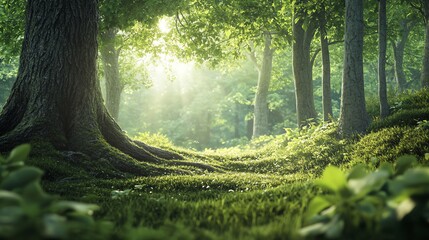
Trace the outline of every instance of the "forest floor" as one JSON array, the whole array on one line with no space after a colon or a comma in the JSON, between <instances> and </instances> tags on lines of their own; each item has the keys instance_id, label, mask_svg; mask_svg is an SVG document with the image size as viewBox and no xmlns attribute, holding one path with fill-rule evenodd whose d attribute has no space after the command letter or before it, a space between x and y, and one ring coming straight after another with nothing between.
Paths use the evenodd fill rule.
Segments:
<instances>
[{"instance_id":1,"label":"forest floor","mask_svg":"<svg viewBox=\"0 0 429 240\"><path fill-rule=\"evenodd\" d=\"M96 163L92 163L93 168L80 169L71 162L53 160L48 150L44 157L33 157L28 160L28 164L38 166L46 171L42 186L50 193L56 194L66 199L98 204L100 208L95 214L95 218L113 222L117 238L154 239L300 239L298 231L302 226L306 210L311 199L323 191L312 182L320 176L327 165L334 165L346 171L360 162L374 168L384 162L393 162L400 156L407 154L415 155L422 163L429 148L429 93L422 91L398 97L391 104L394 111L386 120L374 119L368 134L350 139L342 139L337 135L335 123L310 127L301 131L291 131L279 136L262 138L249 145L232 148L197 152L176 148L168 144L157 145L185 154L187 161L203 162L216 167L219 172L210 172L190 168L186 169L190 174L127 178L122 179L96 178Z\"/></svg>"}]
</instances>

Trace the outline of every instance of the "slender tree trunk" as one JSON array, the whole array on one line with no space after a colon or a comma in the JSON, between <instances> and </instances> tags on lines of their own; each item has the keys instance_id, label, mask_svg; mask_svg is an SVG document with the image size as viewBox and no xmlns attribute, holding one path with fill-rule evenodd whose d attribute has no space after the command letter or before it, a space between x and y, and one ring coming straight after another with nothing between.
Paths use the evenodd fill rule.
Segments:
<instances>
[{"instance_id":1,"label":"slender tree trunk","mask_svg":"<svg viewBox=\"0 0 429 240\"><path fill-rule=\"evenodd\" d=\"M330 76L331 78L330 59L329 46L327 34L326 29L326 16L325 7L326 6L322 5L320 14L319 15L319 23L320 37L322 57L322 63L323 67L322 72L322 99L323 115L324 121L330 121L333 116L332 108L331 89L331 83Z\"/></svg>"},{"instance_id":2,"label":"slender tree trunk","mask_svg":"<svg viewBox=\"0 0 429 240\"><path fill-rule=\"evenodd\" d=\"M310 55L310 48L311 42L314 36L315 28L313 24L309 24L305 30L303 27L305 15L297 10L294 14L293 23L293 68L296 100L297 120L298 126L306 125L309 121L313 121L316 119L317 115L314 104L313 82L312 75L312 65Z\"/></svg>"},{"instance_id":3,"label":"slender tree trunk","mask_svg":"<svg viewBox=\"0 0 429 240\"><path fill-rule=\"evenodd\" d=\"M363 66L363 33L364 28L363 13L363 0L346 0L345 44L343 77L342 84L342 89L339 130L341 135L345 136L356 133L361 133L365 132L369 124L369 118L366 110L364 89Z\"/></svg>"},{"instance_id":4,"label":"slender tree trunk","mask_svg":"<svg viewBox=\"0 0 429 240\"><path fill-rule=\"evenodd\" d=\"M403 66L404 53L406 42L408 41L408 37L411 30L414 25L415 24L411 23L406 19L405 19L400 23L401 29L401 35L399 39L398 39L396 43L395 40L392 40L392 44L394 56L394 61L395 79L397 84L398 92L402 92L407 88L407 84L406 77Z\"/></svg>"},{"instance_id":5,"label":"slender tree trunk","mask_svg":"<svg viewBox=\"0 0 429 240\"><path fill-rule=\"evenodd\" d=\"M386 59L387 37L387 30L386 7L386 0L379 0L379 15L378 17L379 21L378 25L379 39L379 48L378 71L378 88L380 108L380 117L383 118L387 117L389 114L389 108L387 96L386 72L385 68L386 64Z\"/></svg>"},{"instance_id":6,"label":"slender tree trunk","mask_svg":"<svg viewBox=\"0 0 429 240\"><path fill-rule=\"evenodd\" d=\"M209 170L214 168L202 164L182 162L168 159L182 158L177 154L151 147L141 142L135 142L126 136L107 111L103 103L99 84L96 72L98 13L97 9L98 5L98 0L61 0L53 1L33 0L27 2L26 27L18 75L10 96L0 116L0 151L6 151L21 143L36 141L48 142L60 150L69 150L86 154L101 165L103 163L120 171L140 175L162 174L169 170L152 166L142 162L163 163L177 165L189 165Z\"/></svg>"},{"instance_id":7,"label":"slender tree trunk","mask_svg":"<svg viewBox=\"0 0 429 240\"><path fill-rule=\"evenodd\" d=\"M426 88L429 87L429 1L425 0L422 0L423 6L423 10L425 22L425 41L424 54L422 70L421 77L421 84L422 88Z\"/></svg>"},{"instance_id":8,"label":"slender tree trunk","mask_svg":"<svg viewBox=\"0 0 429 240\"><path fill-rule=\"evenodd\" d=\"M255 95L254 112L253 131L252 138L256 138L263 135L267 135L269 131L268 126L268 114L269 112L267 99L268 95L269 87L271 79L272 66L273 56L275 49L271 49L271 43L272 39L270 33L266 32L264 35L264 47L263 58L262 63L259 69L259 73L257 91Z\"/></svg>"},{"instance_id":9,"label":"slender tree trunk","mask_svg":"<svg viewBox=\"0 0 429 240\"><path fill-rule=\"evenodd\" d=\"M113 118L117 120L119 115L120 102L121 96L124 86L121 81L119 71L119 64L118 62L119 58L120 50L115 47L115 42L117 31L116 29L109 29L101 35L101 56L103 64L106 90L105 104L109 112Z\"/></svg>"}]
</instances>

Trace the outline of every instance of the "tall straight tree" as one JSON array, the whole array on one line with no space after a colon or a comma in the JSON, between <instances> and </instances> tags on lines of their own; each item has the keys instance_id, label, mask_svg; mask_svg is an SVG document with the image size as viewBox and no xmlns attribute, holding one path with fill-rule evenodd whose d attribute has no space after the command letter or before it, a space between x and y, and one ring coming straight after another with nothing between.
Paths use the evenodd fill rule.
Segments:
<instances>
[{"instance_id":1,"label":"tall straight tree","mask_svg":"<svg viewBox=\"0 0 429 240\"><path fill-rule=\"evenodd\" d=\"M378 70L378 89L380 109L380 117L385 118L389 113L389 108L387 96L386 72L386 60L387 38L387 29L386 4L386 0L379 0L378 8L378 25L379 47Z\"/></svg>"},{"instance_id":2,"label":"tall straight tree","mask_svg":"<svg viewBox=\"0 0 429 240\"><path fill-rule=\"evenodd\" d=\"M424 55L422 67L421 80L421 84L422 88L426 88L429 87L429 1L427 0L420 0L422 13L424 17L425 29L425 40Z\"/></svg>"},{"instance_id":3,"label":"tall straight tree","mask_svg":"<svg viewBox=\"0 0 429 240\"><path fill-rule=\"evenodd\" d=\"M273 55L276 49L272 47L272 37L270 32L264 32L264 46L262 62L261 64L258 63L255 56L251 54L251 57L254 63L257 67L258 73L259 74L257 87L255 95L254 110L253 133L252 138L256 138L263 135L267 135L269 133L268 124L268 117L269 113L267 97L269 92L269 88L271 80L272 71Z\"/></svg>"},{"instance_id":4,"label":"tall straight tree","mask_svg":"<svg viewBox=\"0 0 429 240\"><path fill-rule=\"evenodd\" d=\"M307 124L309 120L315 120L317 116L314 104L313 84L312 73L312 64L310 55L311 45L316 29L314 21L309 20L309 17L304 8L301 1L298 1L294 7L294 13L292 22L293 36L293 69L296 99L297 121L298 126L302 126ZM309 22L309 24L304 24Z\"/></svg>"},{"instance_id":5,"label":"tall straight tree","mask_svg":"<svg viewBox=\"0 0 429 240\"><path fill-rule=\"evenodd\" d=\"M213 169L209 166L166 159L182 158L177 154L151 147L141 142L134 141L127 137L109 114L103 103L96 70L98 21L98 0L58 0L54 1L30 0L27 3L26 25L18 75L10 96L0 116L0 151L6 151L21 143L35 141L48 142L58 149L84 153L95 160L103 159L119 171L142 175L163 171L152 166L137 162L169 163L175 165L193 165L199 167Z\"/></svg>"},{"instance_id":6,"label":"tall straight tree","mask_svg":"<svg viewBox=\"0 0 429 240\"><path fill-rule=\"evenodd\" d=\"M400 92L404 91L407 87L407 82L403 64L404 60L404 56L405 48L409 36L411 31L415 24L414 20L407 18L405 18L400 21L400 31L399 36L395 39L391 39L391 42L393 50L394 58L394 62L395 80L397 84L398 91Z\"/></svg>"},{"instance_id":7,"label":"tall straight tree","mask_svg":"<svg viewBox=\"0 0 429 240\"><path fill-rule=\"evenodd\" d=\"M322 97L323 119L325 121L330 121L333 115L332 107L331 90L331 82L330 75L331 77L330 60L329 45L327 33L326 28L326 12L324 2L321 2L320 10L318 15L319 25L320 38L322 57Z\"/></svg>"},{"instance_id":8,"label":"tall straight tree","mask_svg":"<svg viewBox=\"0 0 429 240\"><path fill-rule=\"evenodd\" d=\"M344 64L342 84L342 89L339 130L342 136L344 136L356 133L361 133L365 132L369 124L369 118L366 110L364 88L363 65L363 36L364 32L363 9L363 0L346 0L345 27L345 40L344 45L345 49L344 54Z\"/></svg>"}]
</instances>

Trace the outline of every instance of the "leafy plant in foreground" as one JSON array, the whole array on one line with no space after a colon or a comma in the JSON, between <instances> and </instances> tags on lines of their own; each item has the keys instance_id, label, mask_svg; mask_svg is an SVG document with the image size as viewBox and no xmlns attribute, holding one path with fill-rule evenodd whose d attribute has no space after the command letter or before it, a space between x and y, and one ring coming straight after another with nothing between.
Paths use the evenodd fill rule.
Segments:
<instances>
[{"instance_id":1,"label":"leafy plant in foreground","mask_svg":"<svg viewBox=\"0 0 429 240\"><path fill-rule=\"evenodd\" d=\"M321 178L317 180L316 184L328 190L329 193L314 197L309 204L305 218L308 225L300 230L300 234L306 237L323 237L329 239L361 239L365 237L380 239L427 239L429 235L428 227L429 213L429 167L415 167L417 159L411 156L403 156L398 159L395 165L384 163L375 171L369 173L363 165L356 166L347 175L336 167L330 166L326 168Z\"/></svg>"},{"instance_id":2,"label":"leafy plant in foreground","mask_svg":"<svg viewBox=\"0 0 429 240\"><path fill-rule=\"evenodd\" d=\"M95 222L91 216L94 210L99 209L96 205L67 201L62 201L44 192L40 185L40 181L43 171L35 167L25 166L24 163L28 156L30 151L30 146L26 144L14 148L7 159L0 157L0 239L74 239L78 236L81 239L103 239L103 231L106 233L110 229L108 223ZM103 227L106 229L99 232L97 227Z\"/></svg>"}]
</instances>

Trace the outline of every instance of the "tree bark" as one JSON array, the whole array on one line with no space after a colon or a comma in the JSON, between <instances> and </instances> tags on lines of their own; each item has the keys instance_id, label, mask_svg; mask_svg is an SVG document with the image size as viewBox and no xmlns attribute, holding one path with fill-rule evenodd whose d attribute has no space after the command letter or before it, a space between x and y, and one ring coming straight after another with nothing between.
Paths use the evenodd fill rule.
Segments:
<instances>
[{"instance_id":1,"label":"tree bark","mask_svg":"<svg viewBox=\"0 0 429 240\"><path fill-rule=\"evenodd\" d=\"M266 32L264 34L264 48L262 64L258 69L259 74L257 90L255 95L254 112L253 131L252 138L256 138L263 135L267 135L269 133L268 124L268 114L269 112L267 99L271 78L272 70L272 66L273 56L275 49L271 47L272 38L270 33Z\"/></svg>"},{"instance_id":2,"label":"tree bark","mask_svg":"<svg viewBox=\"0 0 429 240\"><path fill-rule=\"evenodd\" d=\"M401 34L399 39L397 41L393 40L392 39L392 44L394 56L394 62L395 78L397 85L398 90L399 92L403 92L407 87L406 75L405 74L403 64L405 46L407 41L408 41L408 37L412 28L415 25L406 19L403 19L400 24L401 28L400 30Z\"/></svg>"},{"instance_id":3,"label":"tree bark","mask_svg":"<svg viewBox=\"0 0 429 240\"><path fill-rule=\"evenodd\" d=\"M69 150L86 154L96 161L100 159L107 159L110 165L119 171L139 175L161 174L167 171L142 162L162 163L174 165L189 165L210 170L214 168L202 164L177 161L168 159L181 159L180 155L148 146L140 142L135 142L126 136L107 111L103 103L96 71L98 19L97 0L61 0L53 1L33 0L27 2L26 27L18 75L10 96L0 116L0 151L7 151L19 144L27 142L40 141L47 142L60 150Z\"/></svg>"},{"instance_id":4,"label":"tree bark","mask_svg":"<svg viewBox=\"0 0 429 240\"><path fill-rule=\"evenodd\" d=\"M295 90L297 117L297 123L300 127L307 124L309 121L313 121L316 119L317 115L314 104L313 82L312 75L312 65L310 55L310 48L311 42L314 36L315 30L314 24L310 23L304 30L304 18L308 16L298 10L295 9L293 20L293 67Z\"/></svg>"},{"instance_id":5,"label":"tree bark","mask_svg":"<svg viewBox=\"0 0 429 240\"><path fill-rule=\"evenodd\" d=\"M103 64L104 69L105 85L106 89L105 104L111 116L118 121L121 96L124 86L120 79L119 66L119 58L120 50L115 47L115 42L117 31L116 29L109 29L101 34L101 42L100 47L101 57Z\"/></svg>"},{"instance_id":6,"label":"tree bark","mask_svg":"<svg viewBox=\"0 0 429 240\"><path fill-rule=\"evenodd\" d=\"M425 40L424 55L422 67L421 80L421 84L422 88L426 88L429 87L429 1L425 0L422 0L423 11L424 15L425 23Z\"/></svg>"},{"instance_id":7,"label":"tree bark","mask_svg":"<svg viewBox=\"0 0 429 240\"><path fill-rule=\"evenodd\" d=\"M361 133L365 132L369 124L369 118L366 110L364 89L363 66L363 31L364 27L363 14L363 0L346 0L345 40L344 65L342 85L342 90L340 115L339 130L341 135L345 136L357 133Z\"/></svg>"},{"instance_id":8,"label":"tree bark","mask_svg":"<svg viewBox=\"0 0 429 240\"><path fill-rule=\"evenodd\" d=\"M325 7L322 2L321 11L319 14L319 25L320 37L322 57L322 97L322 101L323 115L324 121L330 121L333 116L332 108L331 89L331 83L330 76L331 78L330 59L329 46L327 34L326 29L326 16Z\"/></svg>"},{"instance_id":9,"label":"tree bark","mask_svg":"<svg viewBox=\"0 0 429 240\"><path fill-rule=\"evenodd\" d=\"M378 72L378 88L380 111L380 117L383 119L389 115L389 108L387 96L386 72L385 68L386 66L386 59L387 37L387 28L386 5L386 0L379 0L379 12L378 16L379 24L378 22L379 46Z\"/></svg>"}]
</instances>

